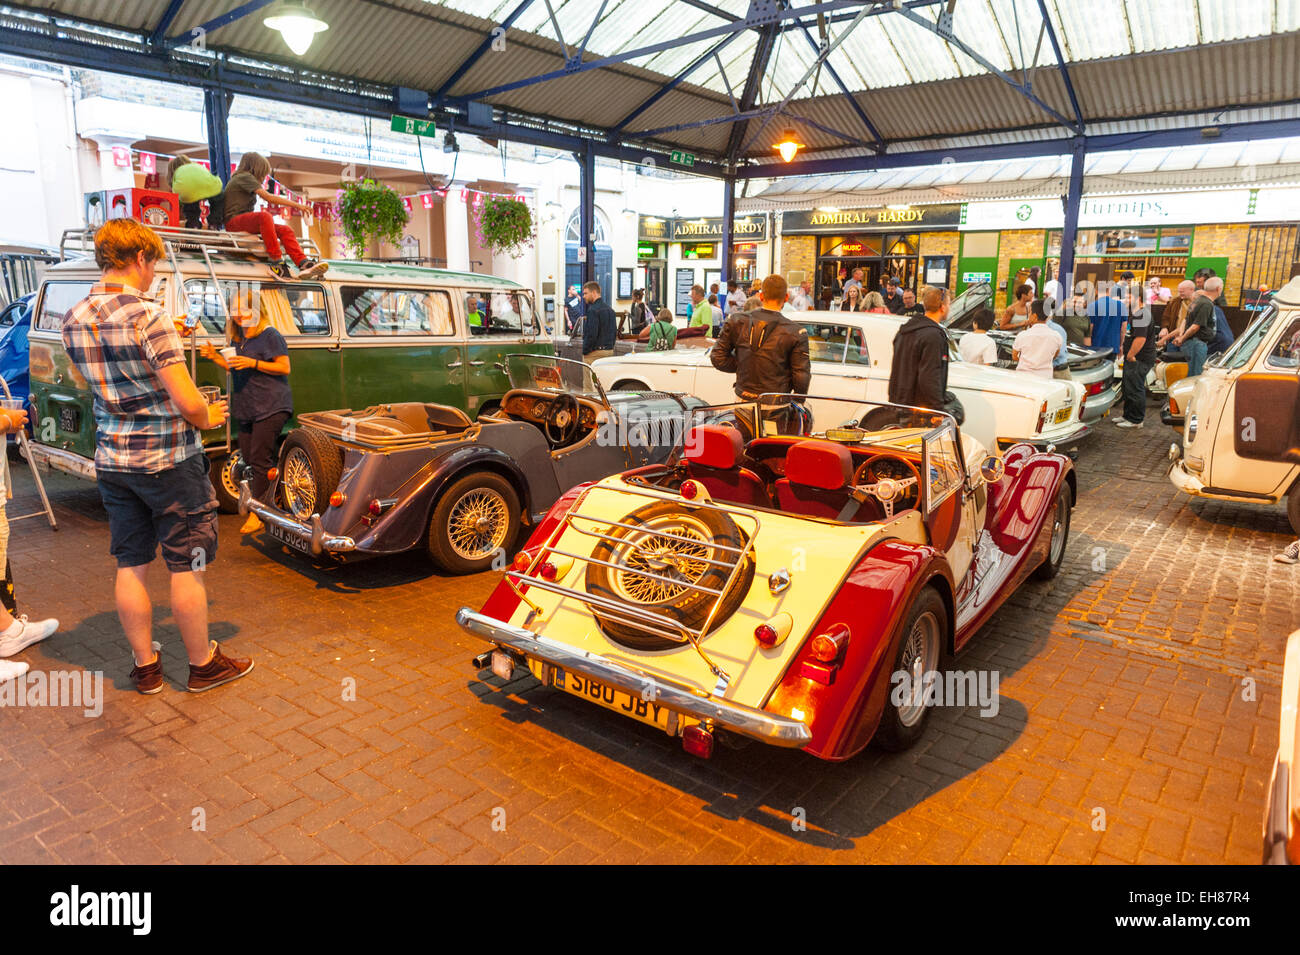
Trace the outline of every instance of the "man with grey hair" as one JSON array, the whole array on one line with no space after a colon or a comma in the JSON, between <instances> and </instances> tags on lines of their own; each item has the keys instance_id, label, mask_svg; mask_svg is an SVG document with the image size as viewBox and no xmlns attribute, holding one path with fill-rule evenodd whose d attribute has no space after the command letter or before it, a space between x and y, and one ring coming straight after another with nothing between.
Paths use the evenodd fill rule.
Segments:
<instances>
[{"instance_id":1,"label":"man with grey hair","mask_svg":"<svg viewBox=\"0 0 1300 955\"><path fill-rule=\"evenodd\" d=\"M1173 338L1174 344L1181 347L1187 358L1188 368L1187 377L1198 376L1203 369L1208 352L1208 346L1215 340L1216 328L1214 296L1222 293L1222 282L1216 278L1206 279L1205 286L1195 292L1184 318L1184 330ZM1218 283L1212 291L1210 282ZM1180 296L1183 295L1183 286L1180 282Z\"/></svg>"}]
</instances>

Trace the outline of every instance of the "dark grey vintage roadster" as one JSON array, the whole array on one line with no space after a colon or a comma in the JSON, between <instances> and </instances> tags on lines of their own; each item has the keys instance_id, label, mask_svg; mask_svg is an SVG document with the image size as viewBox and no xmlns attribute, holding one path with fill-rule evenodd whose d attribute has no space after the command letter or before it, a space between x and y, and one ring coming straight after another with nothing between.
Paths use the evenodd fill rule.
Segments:
<instances>
[{"instance_id":1,"label":"dark grey vintage roadster","mask_svg":"<svg viewBox=\"0 0 1300 955\"><path fill-rule=\"evenodd\" d=\"M472 421L457 408L414 402L303 414L283 443L265 502L252 497L246 481L241 484L240 513L257 513L273 539L305 553L345 559L396 553L423 547L444 570L460 574L478 572L509 560L504 551L516 538L521 522L532 524L570 487L640 466L663 462L680 438L688 411L703 404L698 398L663 393L623 392L607 394L587 364L551 356L509 355L505 363L511 387L497 409Z\"/></svg>"}]
</instances>

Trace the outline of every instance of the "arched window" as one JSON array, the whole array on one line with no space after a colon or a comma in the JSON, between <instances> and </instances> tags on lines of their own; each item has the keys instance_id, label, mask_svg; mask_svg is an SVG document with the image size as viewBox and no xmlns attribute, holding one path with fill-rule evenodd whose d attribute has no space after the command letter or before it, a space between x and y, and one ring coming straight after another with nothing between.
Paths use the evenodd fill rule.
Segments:
<instances>
[{"instance_id":1,"label":"arched window","mask_svg":"<svg viewBox=\"0 0 1300 955\"><path fill-rule=\"evenodd\" d=\"M603 296L612 306L616 291L613 287L612 249L608 241L612 231L603 212L596 207L594 218L595 244L594 277L601 286ZM578 258L578 249L581 241L579 210L575 209L569 218L566 230L565 254L566 291L569 286L582 284L583 267Z\"/></svg>"}]
</instances>

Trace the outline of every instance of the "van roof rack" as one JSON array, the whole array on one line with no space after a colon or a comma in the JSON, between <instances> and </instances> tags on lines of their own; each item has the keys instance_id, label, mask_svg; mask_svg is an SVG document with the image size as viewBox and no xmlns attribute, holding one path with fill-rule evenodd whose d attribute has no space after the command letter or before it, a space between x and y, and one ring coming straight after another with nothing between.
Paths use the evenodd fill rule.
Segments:
<instances>
[{"instance_id":1,"label":"van roof rack","mask_svg":"<svg viewBox=\"0 0 1300 955\"><path fill-rule=\"evenodd\" d=\"M247 233L235 233L218 230L191 229L168 226L151 226L165 242L169 242L179 254L192 253L201 258L205 249L209 254L248 259L267 258L264 244L254 235ZM60 259L66 261L70 254L86 256L94 255L94 228L81 228L64 230L59 245ZM300 238L299 242L305 254L319 258L319 250L311 238Z\"/></svg>"}]
</instances>

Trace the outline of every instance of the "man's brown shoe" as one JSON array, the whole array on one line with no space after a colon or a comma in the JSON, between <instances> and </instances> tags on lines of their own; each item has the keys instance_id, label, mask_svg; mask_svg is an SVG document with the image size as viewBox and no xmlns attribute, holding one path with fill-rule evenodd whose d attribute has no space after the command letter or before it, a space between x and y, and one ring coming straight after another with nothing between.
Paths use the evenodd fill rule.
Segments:
<instances>
[{"instance_id":1,"label":"man's brown shoe","mask_svg":"<svg viewBox=\"0 0 1300 955\"><path fill-rule=\"evenodd\" d=\"M155 657L153 662L143 665L136 665L132 670L130 675L139 693L146 695L156 694L163 689L163 672L161 663L160 644L154 641L152 647L155 652Z\"/></svg>"},{"instance_id":2,"label":"man's brown shoe","mask_svg":"<svg viewBox=\"0 0 1300 955\"><path fill-rule=\"evenodd\" d=\"M212 656L209 662L202 666L190 665L188 688L190 692L203 692L233 681L245 675L253 669L255 663L250 659L225 656L216 642L211 641Z\"/></svg>"}]
</instances>

